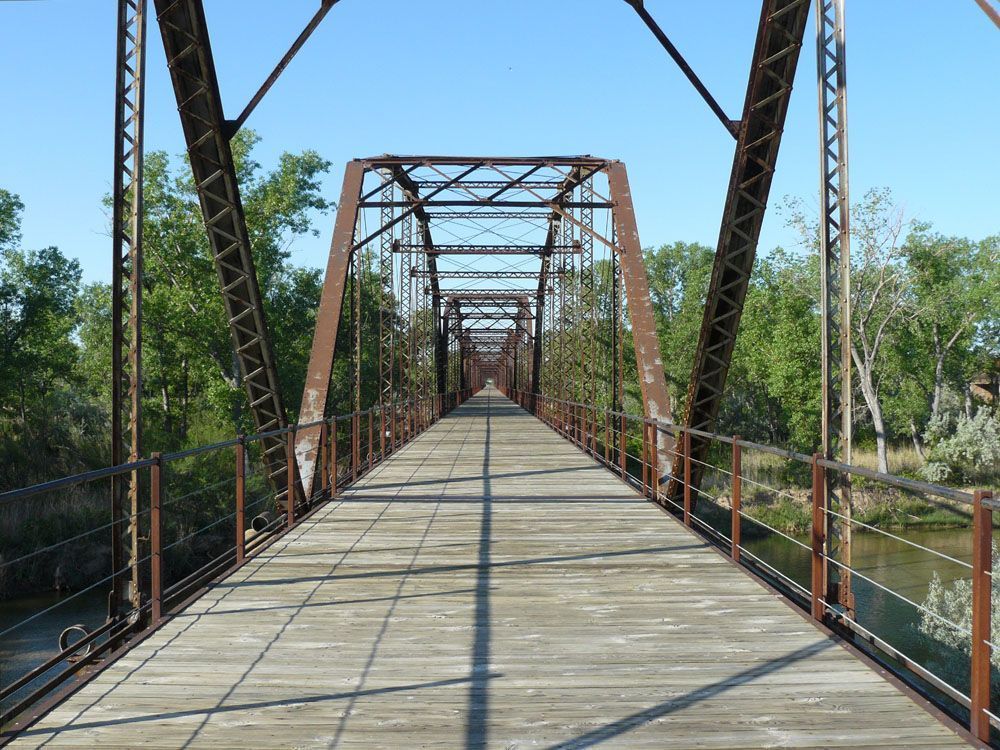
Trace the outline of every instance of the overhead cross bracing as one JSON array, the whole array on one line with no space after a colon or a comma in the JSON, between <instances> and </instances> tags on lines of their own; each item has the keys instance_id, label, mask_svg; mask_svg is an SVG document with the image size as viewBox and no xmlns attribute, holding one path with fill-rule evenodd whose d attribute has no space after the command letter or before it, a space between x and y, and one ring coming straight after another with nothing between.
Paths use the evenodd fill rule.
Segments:
<instances>
[{"instance_id":1,"label":"overhead cross bracing","mask_svg":"<svg viewBox=\"0 0 1000 750\"><path fill-rule=\"evenodd\" d=\"M412 402L417 393L444 394L468 388L489 371L499 386L562 398L597 400L614 409L624 400L623 349L631 337L641 369L642 409L654 416L669 417L669 407L639 241L624 164L592 156L494 157L383 156L351 161L345 177L300 418L307 423L323 417L335 356L347 361L357 411L370 405L360 401L366 378L378 380L376 406L381 414L380 435L410 430L411 414L389 413L388 404ZM318 430L305 428L296 437L296 452L306 495L315 482ZM377 331L367 338L359 333L372 315L377 316ZM365 310L363 290L376 298L378 311ZM352 328L336 349L340 325ZM662 465L666 466L670 442L664 437Z\"/></svg>"}]
</instances>

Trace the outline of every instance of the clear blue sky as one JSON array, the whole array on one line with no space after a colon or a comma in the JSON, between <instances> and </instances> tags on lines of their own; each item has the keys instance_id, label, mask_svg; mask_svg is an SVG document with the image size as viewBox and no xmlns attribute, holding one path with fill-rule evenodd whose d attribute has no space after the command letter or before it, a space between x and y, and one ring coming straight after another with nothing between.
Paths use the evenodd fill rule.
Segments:
<instances>
[{"instance_id":1,"label":"clear blue sky","mask_svg":"<svg viewBox=\"0 0 1000 750\"><path fill-rule=\"evenodd\" d=\"M323 187L329 199L337 199L343 164L350 158L388 152L401 153L531 155L588 153L621 159L628 164L643 245L683 240L715 244L734 143L624 0L506 0L498 4L447 0L342 0L248 122L263 138L259 159L268 167L281 151L314 148L335 164ZM933 222L940 231L979 238L1000 231L1000 150L1000 33L971 0L847 0L853 194L858 197L871 186L890 186L909 214ZM56 245L81 260L87 280L110 278L110 250L101 198L111 187L115 3L110 0L8 0L0 2L0 102L0 185L21 195L25 203L24 246ZM739 116L760 3L755 0L647 0L648 6L732 117ZM231 117L238 112L319 4L317 0L206 0L224 102ZM810 22L772 193L772 208L790 194L817 205L816 104L814 33ZM157 27L150 23L146 147L181 153L183 143ZM320 238L301 239L292 247L296 263L324 267L333 218L322 220ZM766 220L761 249L794 242L777 211Z\"/></svg>"}]
</instances>

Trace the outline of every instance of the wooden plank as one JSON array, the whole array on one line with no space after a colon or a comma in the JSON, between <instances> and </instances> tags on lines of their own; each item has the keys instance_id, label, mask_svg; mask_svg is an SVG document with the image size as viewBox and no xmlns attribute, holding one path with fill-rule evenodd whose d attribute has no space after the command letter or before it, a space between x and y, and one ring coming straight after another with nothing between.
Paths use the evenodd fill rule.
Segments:
<instances>
[{"instance_id":1,"label":"wooden plank","mask_svg":"<svg viewBox=\"0 0 1000 750\"><path fill-rule=\"evenodd\" d=\"M964 747L964 741L685 529L495 390L485 390L403 449L331 504L210 591L19 738L12 747L402 748L572 748L599 745L634 748L879 747Z\"/></svg>"}]
</instances>

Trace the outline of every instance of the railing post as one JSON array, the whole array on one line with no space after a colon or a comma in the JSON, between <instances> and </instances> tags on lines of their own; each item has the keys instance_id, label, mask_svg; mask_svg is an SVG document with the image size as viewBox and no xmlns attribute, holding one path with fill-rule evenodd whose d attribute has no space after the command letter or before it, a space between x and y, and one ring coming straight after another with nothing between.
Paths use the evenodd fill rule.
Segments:
<instances>
[{"instance_id":1,"label":"railing post","mask_svg":"<svg viewBox=\"0 0 1000 750\"><path fill-rule=\"evenodd\" d=\"M991 668L991 645L992 581L992 509L983 502L992 499L992 493L987 490L977 490L974 495L973 521L972 628L970 707L970 730L975 737L984 743L990 740L990 721L987 712L990 708Z\"/></svg>"},{"instance_id":2,"label":"railing post","mask_svg":"<svg viewBox=\"0 0 1000 750\"><path fill-rule=\"evenodd\" d=\"M648 476L649 472L648 465L648 426L643 419L641 429L642 443L641 454L641 481L644 495L648 496L649 492L649 487Z\"/></svg>"},{"instance_id":3,"label":"railing post","mask_svg":"<svg viewBox=\"0 0 1000 750\"><path fill-rule=\"evenodd\" d=\"M374 435L373 431L374 427L374 409L368 411L368 441L367 464L367 469L369 472L373 468L374 454ZM380 419L381 417L381 410L380 412Z\"/></svg>"},{"instance_id":4,"label":"railing post","mask_svg":"<svg viewBox=\"0 0 1000 750\"><path fill-rule=\"evenodd\" d=\"M689 430L685 430L683 434L684 476L683 507L683 518L685 526L691 526L691 438Z\"/></svg>"},{"instance_id":5,"label":"railing post","mask_svg":"<svg viewBox=\"0 0 1000 750\"><path fill-rule=\"evenodd\" d=\"M329 480L329 471L327 447L328 429L325 419L321 425L320 432L318 450L320 457L321 479L321 484L320 484L322 496L325 499L329 498L328 488Z\"/></svg>"},{"instance_id":6,"label":"railing post","mask_svg":"<svg viewBox=\"0 0 1000 750\"><path fill-rule=\"evenodd\" d=\"M610 431L609 427L610 421L609 413L606 408L604 411L604 459L606 465L610 465Z\"/></svg>"},{"instance_id":7,"label":"railing post","mask_svg":"<svg viewBox=\"0 0 1000 750\"><path fill-rule=\"evenodd\" d=\"M245 435L241 433L238 437L235 452L236 465L235 470L236 475L235 498L236 503L235 514L236 536L236 565L244 563L246 550L245 535L246 522L245 511Z\"/></svg>"},{"instance_id":8,"label":"railing post","mask_svg":"<svg viewBox=\"0 0 1000 750\"><path fill-rule=\"evenodd\" d=\"M295 497L295 452L294 448L295 438L295 426L289 426L286 435L286 455L287 469L286 492L286 504L287 526L290 527L295 523L295 509L294 505Z\"/></svg>"},{"instance_id":9,"label":"railing post","mask_svg":"<svg viewBox=\"0 0 1000 750\"><path fill-rule=\"evenodd\" d=\"M386 415L384 406L380 405L379 414L380 438L379 442L380 448L380 455L384 458L386 454Z\"/></svg>"},{"instance_id":10,"label":"railing post","mask_svg":"<svg viewBox=\"0 0 1000 750\"><path fill-rule=\"evenodd\" d=\"M659 430L654 420L649 426L650 432L650 468L651 490L651 497L655 502L659 503L659 479L658 450Z\"/></svg>"},{"instance_id":11,"label":"railing post","mask_svg":"<svg viewBox=\"0 0 1000 750\"><path fill-rule=\"evenodd\" d=\"M162 515L161 489L162 485L162 462L161 453L152 453L151 457L155 462L151 467L150 477L151 493L150 534L150 555L151 573L150 578L151 622L152 626L158 624L162 616L162 576L163 572Z\"/></svg>"},{"instance_id":12,"label":"railing post","mask_svg":"<svg viewBox=\"0 0 1000 750\"><path fill-rule=\"evenodd\" d=\"M823 454L817 453L812 456L812 517L811 540L812 553L811 560L811 613L813 618L820 622L824 619L823 590L824 577L823 572L823 553L825 540L824 515L825 468L818 463Z\"/></svg>"},{"instance_id":13,"label":"railing post","mask_svg":"<svg viewBox=\"0 0 1000 750\"><path fill-rule=\"evenodd\" d=\"M597 409L596 405L591 405L588 410L590 425L589 437L591 446L591 453L594 458L597 458L597 440L598 420Z\"/></svg>"},{"instance_id":14,"label":"railing post","mask_svg":"<svg viewBox=\"0 0 1000 750\"><path fill-rule=\"evenodd\" d=\"M351 446L351 466L352 482L357 480L359 471L360 459L360 415L356 412L352 414L352 422L351 429L352 433Z\"/></svg>"},{"instance_id":15,"label":"railing post","mask_svg":"<svg viewBox=\"0 0 1000 750\"><path fill-rule=\"evenodd\" d=\"M619 418L618 430L619 456L619 460L621 476L624 481L627 473L627 419L623 412Z\"/></svg>"},{"instance_id":16,"label":"railing post","mask_svg":"<svg viewBox=\"0 0 1000 750\"><path fill-rule=\"evenodd\" d=\"M741 448L738 442L741 437L737 435L733 438L732 451L731 520L731 558L736 562L740 562L741 530L741 503L742 499L741 454Z\"/></svg>"},{"instance_id":17,"label":"railing post","mask_svg":"<svg viewBox=\"0 0 1000 750\"><path fill-rule=\"evenodd\" d=\"M336 497L338 482L338 465L337 442L337 418L336 416L331 419L330 442L330 495L331 499Z\"/></svg>"}]
</instances>

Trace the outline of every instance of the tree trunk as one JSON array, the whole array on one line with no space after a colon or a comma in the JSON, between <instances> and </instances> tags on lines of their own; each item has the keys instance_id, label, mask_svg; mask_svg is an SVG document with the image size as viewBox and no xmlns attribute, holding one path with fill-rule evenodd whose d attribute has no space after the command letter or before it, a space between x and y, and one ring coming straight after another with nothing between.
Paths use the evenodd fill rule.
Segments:
<instances>
[{"instance_id":1,"label":"tree trunk","mask_svg":"<svg viewBox=\"0 0 1000 750\"><path fill-rule=\"evenodd\" d=\"M935 324L933 328L933 339L935 358L935 365L933 395L931 406L931 420L938 416L941 406L944 388L944 363L947 350L942 347L938 328Z\"/></svg>"},{"instance_id":2,"label":"tree trunk","mask_svg":"<svg viewBox=\"0 0 1000 750\"><path fill-rule=\"evenodd\" d=\"M872 414L873 426L875 430L878 466L878 471L889 474L888 460L887 437L884 419L880 405L876 399L873 404L869 407Z\"/></svg>"},{"instance_id":3,"label":"tree trunk","mask_svg":"<svg viewBox=\"0 0 1000 750\"><path fill-rule=\"evenodd\" d=\"M926 457L923 442L915 421L911 418L909 421L911 436L915 450L922 461L926 461Z\"/></svg>"},{"instance_id":4,"label":"tree trunk","mask_svg":"<svg viewBox=\"0 0 1000 750\"><path fill-rule=\"evenodd\" d=\"M226 379L230 384L238 393L238 397L233 400L232 421L238 433L241 430L243 401L239 392L241 379L239 361L235 352L232 353L231 368L230 377Z\"/></svg>"},{"instance_id":5,"label":"tree trunk","mask_svg":"<svg viewBox=\"0 0 1000 750\"><path fill-rule=\"evenodd\" d=\"M161 403L164 414L164 430L167 435L173 435L173 421L172 417L168 383L165 377L161 377L161 382L160 386L161 394Z\"/></svg>"},{"instance_id":6,"label":"tree trunk","mask_svg":"<svg viewBox=\"0 0 1000 750\"><path fill-rule=\"evenodd\" d=\"M181 437L186 440L188 432L189 420L189 363L187 357L184 357L182 361L182 381L181 404Z\"/></svg>"},{"instance_id":7,"label":"tree trunk","mask_svg":"<svg viewBox=\"0 0 1000 750\"><path fill-rule=\"evenodd\" d=\"M169 383L167 375L169 368L166 358L165 348L162 344L166 339L162 326L156 326L157 339L159 343L157 350L158 359L160 370L160 379L161 401L164 417L164 433L171 437L173 433L173 423L171 409L169 390Z\"/></svg>"},{"instance_id":8,"label":"tree trunk","mask_svg":"<svg viewBox=\"0 0 1000 750\"><path fill-rule=\"evenodd\" d=\"M19 404L19 409L22 427L27 428L26 404L26 400L24 382L23 378L18 380Z\"/></svg>"},{"instance_id":9,"label":"tree trunk","mask_svg":"<svg viewBox=\"0 0 1000 750\"><path fill-rule=\"evenodd\" d=\"M862 360L858 355L857 351L852 349L852 355L858 375L858 379L866 405L871 416L876 437L878 471L889 474L887 451L887 437L884 417L874 382L871 364Z\"/></svg>"}]
</instances>

